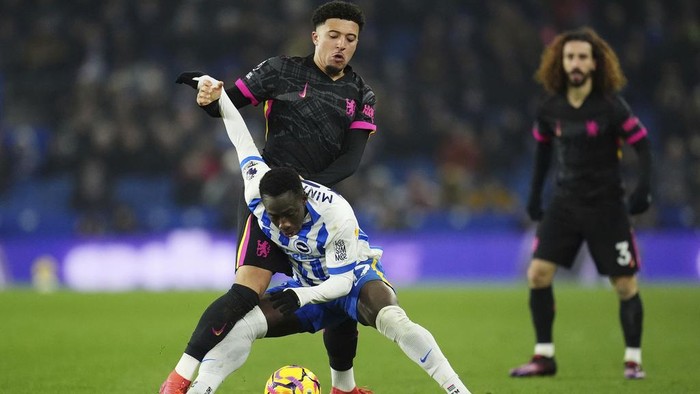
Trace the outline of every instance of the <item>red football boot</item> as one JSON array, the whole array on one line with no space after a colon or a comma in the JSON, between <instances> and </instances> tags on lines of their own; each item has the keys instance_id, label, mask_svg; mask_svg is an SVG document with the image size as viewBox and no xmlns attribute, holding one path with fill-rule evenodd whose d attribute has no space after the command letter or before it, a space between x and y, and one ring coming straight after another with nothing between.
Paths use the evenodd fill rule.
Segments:
<instances>
[{"instance_id":1,"label":"red football boot","mask_svg":"<svg viewBox=\"0 0 700 394\"><path fill-rule=\"evenodd\" d=\"M366 388L360 388L356 387L351 391L347 392L333 387L330 394L373 394L373 391L370 390Z\"/></svg>"},{"instance_id":2,"label":"red football boot","mask_svg":"<svg viewBox=\"0 0 700 394\"><path fill-rule=\"evenodd\" d=\"M165 382L160 386L159 394L186 394L187 391L192 381L186 379L173 370L168 376Z\"/></svg>"}]
</instances>

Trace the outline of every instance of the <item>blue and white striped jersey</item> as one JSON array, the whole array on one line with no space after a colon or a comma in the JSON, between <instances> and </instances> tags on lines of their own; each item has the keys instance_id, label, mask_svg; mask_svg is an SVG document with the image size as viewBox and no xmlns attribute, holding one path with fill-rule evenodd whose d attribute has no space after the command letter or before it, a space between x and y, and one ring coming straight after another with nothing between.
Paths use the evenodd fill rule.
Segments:
<instances>
[{"instance_id":1,"label":"blue and white striped jersey","mask_svg":"<svg viewBox=\"0 0 700 394\"><path fill-rule=\"evenodd\" d=\"M219 103L227 132L237 151L245 186L245 198L249 207L257 218L263 232L288 255L293 268L295 278L304 286L312 286L319 285L329 279L330 275L340 275L351 271L358 262L381 257L381 250L371 248L366 234L360 229L352 207L344 198L329 188L310 181L303 181L302 185L308 197L306 207L308 212L299 233L291 237L285 236L270 220L262 203L259 191L259 183L263 176L270 168L263 160L247 129L239 113L223 91Z\"/></svg>"}]
</instances>

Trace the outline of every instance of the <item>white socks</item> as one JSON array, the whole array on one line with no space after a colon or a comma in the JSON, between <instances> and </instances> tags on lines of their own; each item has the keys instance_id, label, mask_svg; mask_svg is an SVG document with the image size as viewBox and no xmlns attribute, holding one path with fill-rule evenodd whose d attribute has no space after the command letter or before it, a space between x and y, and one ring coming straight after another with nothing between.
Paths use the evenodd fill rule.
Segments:
<instances>
[{"instance_id":1,"label":"white socks","mask_svg":"<svg viewBox=\"0 0 700 394\"><path fill-rule=\"evenodd\" d=\"M213 394L227 376L242 366L249 354L253 343L256 339L264 337L267 331L267 322L260 308L256 306L242 319L238 321L224 339L204 356L198 374L187 394Z\"/></svg>"},{"instance_id":2,"label":"white socks","mask_svg":"<svg viewBox=\"0 0 700 394\"><path fill-rule=\"evenodd\" d=\"M197 359L185 353L184 352L182 356L177 364L175 370L179 375L190 381L194 378L195 374L200 363Z\"/></svg>"},{"instance_id":3,"label":"white socks","mask_svg":"<svg viewBox=\"0 0 700 394\"><path fill-rule=\"evenodd\" d=\"M387 306L379 312L376 323L378 331L397 344L407 356L422 368L449 394L471 394L462 382L445 357L431 334L423 327L411 321L400 306ZM253 343L256 339L264 337L267 331L267 323L265 317L259 307L255 308L239 321L222 341L206 354L199 368L199 373L187 394L210 394L215 392L227 376L242 366L249 354ZM355 386L353 370L344 371L331 371L334 386L344 391L351 391ZM187 378L183 373L187 373L191 360L184 356L178 364L182 371L175 369L178 373Z\"/></svg>"},{"instance_id":4,"label":"white socks","mask_svg":"<svg viewBox=\"0 0 700 394\"><path fill-rule=\"evenodd\" d=\"M627 347L625 351L624 357L624 361L626 362L631 361L641 365L642 363L642 359L641 348L633 348Z\"/></svg>"},{"instance_id":5,"label":"white socks","mask_svg":"<svg viewBox=\"0 0 700 394\"><path fill-rule=\"evenodd\" d=\"M534 354L551 358L554 357L554 343L539 343L535 345ZM641 365L642 361L641 348L634 348L626 347L624 355L624 362L632 361L637 363Z\"/></svg>"},{"instance_id":6,"label":"white socks","mask_svg":"<svg viewBox=\"0 0 700 394\"><path fill-rule=\"evenodd\" d=\"M441 351L434 338L426 329L410 320L405 313L403 309L398 306L391 305L383 308L378 314L376 322L377 330L398 345L407 356L422 368L449 394L465 394L470 393L451 366Z\"/></svg>"},{"instance_id":7,"label":"white socks","mask_svg":"<svg viewBox=\"0 0 700 394\"><path fill-rule=\"evenodd\" d=\"M354 371L352 367L348 370L344 371L337 371L331 368L331 378L332 386L343 391L351 391L355 388L356 384L354 377Z\"/></svg>"},{"instance_id":8,"label":"white socks","mask_svg":"<svg viewBox=\"0 0 700 394\"><path fill-rule=\"evenodd\" d=\"M550 358L554 357L554 344L552 343L537 343L534 350L534 354Z\"/></svg>"}]
</instances>

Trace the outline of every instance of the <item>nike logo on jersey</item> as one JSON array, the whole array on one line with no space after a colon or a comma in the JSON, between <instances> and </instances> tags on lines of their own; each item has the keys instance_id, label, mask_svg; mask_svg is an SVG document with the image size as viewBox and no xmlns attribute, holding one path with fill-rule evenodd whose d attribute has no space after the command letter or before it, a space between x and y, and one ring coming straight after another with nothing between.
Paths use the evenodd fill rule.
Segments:
<instances>
[{"instance_id":1,"label":"nike logo on jersey","mask_svg":"<svg viewBox=\"0 0 700 394\"><path fill-rule=\"evenodd\" d=\"M308 82L307 82L304 87L303 91L299 93L299 97L304 98L306 97L308 85Z\"/></svg>"},{"instance_id":2,"label":"nike logo on jersey","mask_svg":"<svg viewBox=\"0 0 700 394\"><path fill-rule=\"evenodd\" d=\"M227 323L226 323L219 329L218 330L212 327L211 329L213 334L216 336L220 336L223 332L227 325Z\"/></svg>"},{"instance_id":3,"label":"nike logo on jersey","mask_svg":"<svg viewBox=\"0 0 700 394\"><path fill-rule=\"evenodd\" d=\"M431 352L432 352L432 348L424 355L426 356L421 357L420 360L421 363L425 363Z\"/></svg>"}]
</instances>

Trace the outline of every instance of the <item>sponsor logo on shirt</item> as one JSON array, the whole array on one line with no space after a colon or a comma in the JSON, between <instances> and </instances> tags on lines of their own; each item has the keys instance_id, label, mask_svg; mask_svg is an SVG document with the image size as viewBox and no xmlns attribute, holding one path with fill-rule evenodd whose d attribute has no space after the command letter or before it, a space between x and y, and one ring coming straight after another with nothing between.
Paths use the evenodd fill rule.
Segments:
<instances>
[{"instance_id":1,"label":"sponsor logo on shirt","mask_svg":"<svg viewBox=\"0 0 700 394\"><path fill-rule=\"evenodd\" d=\"M338 240L334 242L335 252L335 260L337 261L341 261L346 260L348 256L347 253L346 245L344 240Z\"/></svg>"}]
</instances>

